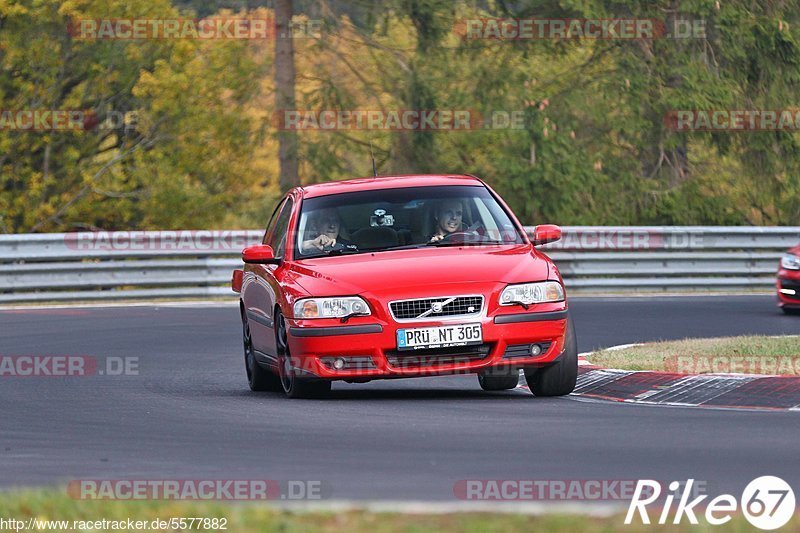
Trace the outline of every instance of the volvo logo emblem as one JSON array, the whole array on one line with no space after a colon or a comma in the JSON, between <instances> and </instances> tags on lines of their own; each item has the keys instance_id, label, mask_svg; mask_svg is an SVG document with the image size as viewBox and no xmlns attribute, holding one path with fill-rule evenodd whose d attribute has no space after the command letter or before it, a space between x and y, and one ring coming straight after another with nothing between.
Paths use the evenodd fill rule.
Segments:
<instances>
[{"instance_id":1,"label":"volvo logo emblem","mask_svg":"<svg viewBox=\"0 0 800 533\"><path fill-rule=\"evenodd\" d=\"M433 313L438 313L442 312L443 308L443 304L440 302L433 302L431 305L431 309Z\"/></svg>"}]
</instances>

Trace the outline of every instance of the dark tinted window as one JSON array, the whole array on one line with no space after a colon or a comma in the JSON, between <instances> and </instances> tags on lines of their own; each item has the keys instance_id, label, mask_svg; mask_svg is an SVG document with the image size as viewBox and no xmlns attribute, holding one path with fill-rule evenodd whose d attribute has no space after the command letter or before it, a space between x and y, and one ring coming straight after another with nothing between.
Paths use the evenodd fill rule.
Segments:
<instances>
[{"instance_id":1,"label":"dark tinted window","mask_svg":"<svg viewBox=\"0 0 800 533\"><path fill-rule=\"evenodd\" d=\"M282 208L276 220L274 229L272 233L270 245L272 246L275 256L276 257L283 257L285 253L287 234L290 219L292 211L292 207L293 203L291 199L287 199Z\"/></svg>"},{"instance_id":2,"label":"dark tinted window","mask_svg":"<svg viewBox=\"0 0 800 533\"><path fill-rule=\"evenodd\" d=\"M277 220L279 214L285 202L285 199L278 203L271 216L267 225L264 236L262 240L262 244L269 244L268 239L270 233L274 226Z\"/></svg>"},{"instance_id":3,"label":"dark tinted window","mask_svg":"<svg viewBox=\"0 0 800 533\"><path fill-rule=\"evenodd\" d=\"M436 186L388 189L338 194L304 200L298 227L296 258L322 256L337 253L373 252L401 247L421 247L429 245L489 245L522 243L524 240L506 212L485 187L478 186Z\"/></svg>"}]
</instances>

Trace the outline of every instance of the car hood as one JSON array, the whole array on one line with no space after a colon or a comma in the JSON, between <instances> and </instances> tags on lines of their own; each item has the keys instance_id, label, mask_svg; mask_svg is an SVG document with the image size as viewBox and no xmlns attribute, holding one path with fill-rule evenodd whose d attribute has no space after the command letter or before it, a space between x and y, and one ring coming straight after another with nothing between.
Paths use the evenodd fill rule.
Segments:
<instances>
[{"instance_id":1,"label":"car hood","mask_svg":"<svg viewBox=\"0 0 800 533\"><path fill-rule=\"evenodd\" d=\"M800 245L794 247L789 249L788 252L789 253L800 256Z\"/></svg>"},{"instance_id":2,"label":"car hood","mask_svg":"<svg viewBox=\"0 0 800 533\"><path fill-rule=\"evenodd\" d=\"M327 296L368 293L374 295L414 297L419 293L431 294L435 291L464 290L470 287L476 291L482 291L482 287L495 286L499 283L513 283L548 280L549 262L529 245L513 245L515 246L431 248L393 251L312 259L295 262L292 269L297 276L296 281L312 296Z\"/></svg>"}]
</instances>

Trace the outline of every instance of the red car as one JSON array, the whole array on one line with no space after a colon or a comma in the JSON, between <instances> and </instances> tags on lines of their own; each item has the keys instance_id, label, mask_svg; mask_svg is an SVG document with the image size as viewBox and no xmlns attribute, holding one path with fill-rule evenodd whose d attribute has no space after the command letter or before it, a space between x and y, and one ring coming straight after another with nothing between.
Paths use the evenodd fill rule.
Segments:
<instances>
[{"instance_id":1,"label":"red car","mask_svg":"<svg viewBox=\"0 0 800 533\"><path fill-rule=\"evenodd\" d=\"M786 314L800 314L800 245L789 250L782 258L777 276L777 289L779 305Z\"/></svg>"},{"instance_id":2,"label":"red car","mask_svg":"<svg viewBox=\"0 0 800 533\"><path fill-rule=\"evenodd\" d=\"M532 241L502 199L477 177L458 175L420 175L360 179L298 187L287 193L273 213L261 245L246 248L242 254L245 268L234 272L232 286L240 296L246 371L252 391L282 391L289 397L319 397L330 391L332 380L360 383L379 379L467 373L476 373L482 389L494 391L515 388L522 368L531 391L538 396L568 395L575 387L577 372L577 343L560 274L553 262L533 246L560 239L561 229L550 224L536 227Z\"/></svg>"}]
</instances>

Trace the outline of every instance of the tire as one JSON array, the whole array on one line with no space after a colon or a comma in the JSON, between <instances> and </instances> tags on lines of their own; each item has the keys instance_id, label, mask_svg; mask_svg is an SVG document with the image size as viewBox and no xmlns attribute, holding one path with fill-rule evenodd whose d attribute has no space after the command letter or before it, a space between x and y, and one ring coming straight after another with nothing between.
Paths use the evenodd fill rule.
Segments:
<instances>
[{"instance_id":1,"label":"tire","mask_svg":"<svg viewBox=\"0 0 800 533\"><path fill-rule=\"evenodd\" d=\"M284 318L280 312L276 312L275 316L276 338L276 343L278 355L278 365L281 388L289 399L306 398L323 398L329 394L332 384L330 380L310 380L297 377L293 364L288 343L288 335Z\"/></svg>"},{"instance_id":2,"label":"tire","mask_svg":"<svg viewBox=\"0 0 800 533\"><path fill-rule=\"evenodd\" d=\"M785 315L800 315L800 308L788 308L784 306L784 307L781 308Z\"/></svg>"},{"instance_id":3,"label":"tire","mask_svg":"<svg viewBox=\"0 0 800 533\"><path fill-rule=\"evenodd\" d=\"M560 396L570 394L574 389L576 384L578 371L577 338L572 318L568 317L564 351L557 362L547 367L541 368L525 368L524 373L530 389L535 396Z\"/></svg>"},{"instance_id":4,"label":"tire","mask_svg":"<svg viewBox=\"0 0 800 533\"><path fill-rule=\"evenodd\" d=\"M484 391L494 391L509 390L515 388L519 382L519 372L516 368L509 371L503 371L502 373L495 371L494 373L490 370L478 374L478 380L481 387Z\"/></svg>"},{"instance_id":5,"label":"tire","mask_svg":"<svg viewBox=\"0 0 800 533\"><path fill-rule=\"evenodd\" d=\"M243 316L243 337L245 368L249 386L252 391L260 392L264 391L279 392L283 390L281 385L280 378L272 372L262 367L255 359L255 353L249 326L247 319Z\"/></svg>"}]
</instances>

